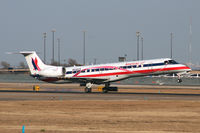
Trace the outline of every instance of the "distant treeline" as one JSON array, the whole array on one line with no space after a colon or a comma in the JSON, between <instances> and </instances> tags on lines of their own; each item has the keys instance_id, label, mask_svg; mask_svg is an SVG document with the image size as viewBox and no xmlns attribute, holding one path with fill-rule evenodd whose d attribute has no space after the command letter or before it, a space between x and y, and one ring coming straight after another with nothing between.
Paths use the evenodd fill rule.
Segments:
<instances>
[{"instance_id":1,"label":"distant treeline","mask_svg":"<svg viewBox=\"0 0 200 133\"><path fill-rule=\"evenodd\" d=\"M19 62L19 65L17 66L11 66L10 63L9 63L5 61L1 61L0 65L2 69L12 69L15 68L26 69L29 67L23 62ZM73 65L78 66L82 66L82 64L77 63L77 61L75 59L69 58L67 62L67 63L62 64L64 63L60 63L56 61L55 61L49 65L62 66L68 67L71 66L75 66Z\"/></svg>"}]
</instances>

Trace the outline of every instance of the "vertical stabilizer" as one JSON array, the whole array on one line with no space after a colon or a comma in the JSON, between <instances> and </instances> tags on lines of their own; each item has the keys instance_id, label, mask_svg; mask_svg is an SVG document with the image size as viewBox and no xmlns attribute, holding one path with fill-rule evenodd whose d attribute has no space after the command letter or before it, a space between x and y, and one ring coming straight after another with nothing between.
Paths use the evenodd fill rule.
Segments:
<instances>
[{"instance_id":1,"label":"vertical stabilizer","mask_svg":"<svg viewBox=\"0 0 200 133\"><path fill-rule=\"evenodd\" d=\"M27 62L29 68L32 75L35 74L36 74L40 71L46 67L44 66L46 66L38 56L35 51L21 51L20 54L24 55L25 58Z\"/></svg>"}]
</instances>

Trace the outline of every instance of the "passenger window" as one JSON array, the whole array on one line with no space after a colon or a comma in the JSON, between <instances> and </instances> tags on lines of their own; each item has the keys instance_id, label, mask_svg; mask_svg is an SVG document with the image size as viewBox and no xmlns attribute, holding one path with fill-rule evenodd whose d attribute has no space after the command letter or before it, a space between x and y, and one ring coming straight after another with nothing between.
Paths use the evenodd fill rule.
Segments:
<instances>
[{"instance_id":1,"label":"passenger window","mask_svg":"<svg viewBox=\"0 0 200 133\"><path fill-rule=\"evenodd\" d=\"M136 68L136 65L133 65L132 68Z\"/></svg>"},{"instance_id":2,"label":"passenger window","mask_svg":"<svg viewBox=\"0 0 200 133\"><path fill-rule=\"evenodd\" d=\"M149 64L144 64L143 67L147 67L148 65Z\"/></svg>"},{"instance_id":3,"label":"passenger window","mask_svg":"<svg viewBox=\"0 0 200 133\"><path fill-rule=\"evenodd\" d=\"M77 73L77 71L73 71L73 73Z\"/></svg>"},{"instance_id":4,"label":"passenger window","mask_svg":"<svg viewBox=\"0 0 200 133\"><path fill-rule=\"evenodd\" d=\"M128 66L129 70L131 67L132 66Z\"/></svg>"},{"instance_id":5,"label":"passenger window","mask_svg":"<svg viewBox=\"0 0 200 133\"><path fill-rule=\"evenodd\" d=\"M104 71L104 68L101 68L100 71Z\"/></svg>"},{"instance_id":6,"label":"passenger window","mask_svg":"<svg viewBox=\"0 0 200 133\"><path fill-rule=\"evenodd\" d=\"M99 69L96 69L96 71L99 71Z\"/></svg>"},{"instance_id":7,"label":"passenger window","mask_svg":"<svg viewBox=\"0 0 200 133\"><path fill-rule=\"evenodd\" d=\"M67 74L72 74L72 71L68 71Z\"/></svg>"},{"instance_id":8,"label":"passenger window","mask_svg":"<svg viewBox=\"0 0 200 133\"><path fill-rule=\"evenodd\" d=\"M124 66L123 65L123 69L126 69L128 67Z\"/></svg>"},{"instance_id":9,"label":"passenger window","mask_svg":"<svg viewBox=\"0 0 200 133\"><path fill-rule=\"evenodd\" d=\"M96 69L92 69L92 72L96 71L94 70Z\"/></svg>"},{"instance_id":10,"label":"passenger window","mask_svg":"<svg viewBox=\"0 0 200 133\"><path fill-rule=\"evenodd\" d=\"M87 72L90 72L90 69L88 69Z\"/></svg>"}]
</instances>

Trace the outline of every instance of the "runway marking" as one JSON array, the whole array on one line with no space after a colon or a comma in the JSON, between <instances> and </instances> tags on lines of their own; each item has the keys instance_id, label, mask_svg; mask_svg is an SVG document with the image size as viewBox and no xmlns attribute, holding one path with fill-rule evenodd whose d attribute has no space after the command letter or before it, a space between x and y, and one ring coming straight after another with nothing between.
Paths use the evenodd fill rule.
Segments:
<instances>
[{"instance_id":1,"label":"runway marking","mask_svg":"<svg viewBox=\"0 0 200 133\"><path fill-rule=\"evenodd\" d=\"M80 91L36 91L38 92L33 91L17 90L0 90L0 94L2 92L8 92L23 93L66 93L71 94L69 93L76 94L100 94L104 95L111 94L115 95L120 94L118 95L125 94L123 95L128 94L143 95L169 95L174 96L172 95L180 96L178 95L183 96L200 96L200 94L193 94L177 93L150 93L152 92L148 93L132 92L110 92L106 93L100 92L95 92L87 93Z\"/></svg>"}]
</instances>

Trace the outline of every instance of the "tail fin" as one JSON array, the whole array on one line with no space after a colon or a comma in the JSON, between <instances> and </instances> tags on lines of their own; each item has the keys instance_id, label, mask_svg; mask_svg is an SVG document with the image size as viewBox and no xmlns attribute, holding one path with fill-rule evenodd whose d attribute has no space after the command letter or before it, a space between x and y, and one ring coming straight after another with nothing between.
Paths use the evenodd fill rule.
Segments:
<instances>
[{"instance_id":1,"label":"tail fin","mask_svg":"<svg viewBox=\"0 0 200 133\"><path fill-rule=\"evenodd\" d=\"M40 71L46 67L44 66L46 66L38 56L35 51L21 51L20 54L24 55L25 58L27 62L29 68L32 75L35 74L39 73L37 72Z\"/></svg>"}]
</instances>

